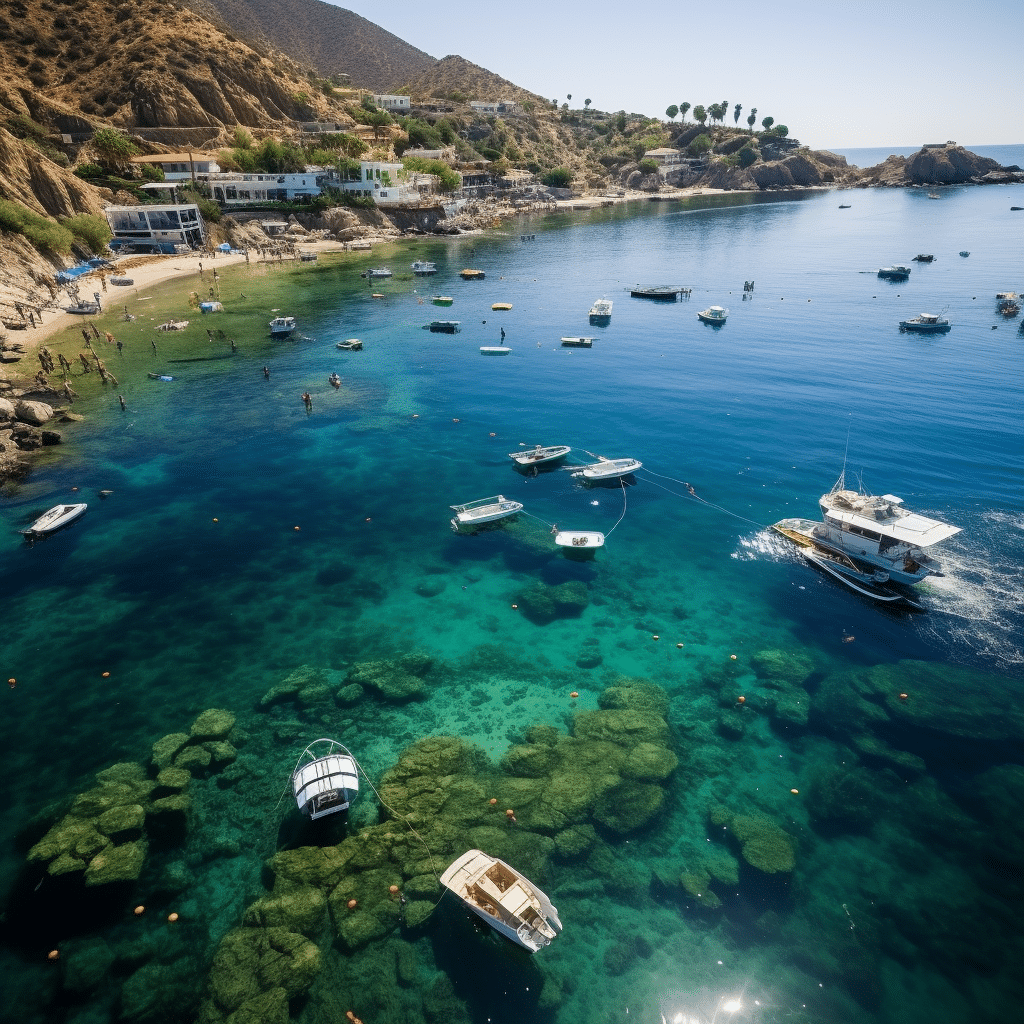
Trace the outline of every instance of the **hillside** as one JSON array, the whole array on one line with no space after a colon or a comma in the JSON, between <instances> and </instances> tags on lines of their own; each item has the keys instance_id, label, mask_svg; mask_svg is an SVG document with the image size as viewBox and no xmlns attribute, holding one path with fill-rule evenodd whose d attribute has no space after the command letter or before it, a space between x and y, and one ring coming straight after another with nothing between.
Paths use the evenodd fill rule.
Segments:
<instances>
[{"instance_id":1,"label":"hillside","mask_svg":"<svg viewBox=\"0 0 1024 1024\"><path fill-rule=\"evenodd\" d=\"M187 5L214 23L223 22L244 39L259 40L310 65L325 79L348 74L351 85L377 92L393 92L435 64L434 58L377 25L350 11L316 0L185 0Z\"/></svg>"},{"instance_id":2,"label":"hillside","mask_svg":"<svg viewBox=\"0 0 1024 1024\"><path fill-rule=\"evenodd\" d=\"M406 88L414 99L444 98L456 96L466 100L513 100L521 104L531 103L548 107L548 100L456 55L449 55L433 64L417 76L406 83Z\"/></svg>"}]
</instances>

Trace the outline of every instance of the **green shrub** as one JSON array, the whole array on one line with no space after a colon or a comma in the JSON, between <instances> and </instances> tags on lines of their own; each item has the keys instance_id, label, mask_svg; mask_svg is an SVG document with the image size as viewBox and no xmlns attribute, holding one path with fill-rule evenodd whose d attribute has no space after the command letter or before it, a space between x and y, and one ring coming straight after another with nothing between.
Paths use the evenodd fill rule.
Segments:
<instances>
[{"instance_id":1,"label":"green shrub","mask_svg":"<svg viewBox=\"0 0 1024 1024\"><path fill-rule=\"evenodd\" d=\"M0 229L22 234L36 249L55 253L66 254L71 252L74 239L71 231L54 221L35 213L18 203L6 200L0 200Z\"/></svg>"},{"instance_id":2,"label":"green shrub","mask_svg":"<svg viewBox=\"0 0 1024 1024\"><path fill-rule=\"evenodd\" d=\"M62 219L61 224L94 253L100 253L105 249L112 235L105 217L93 214L78 214Z\"/></svg>"},{"instance_id":3,"label":"green shrub","mask_svg":"<svg viewBox=\"0 0 1024 1024\"><path fill-rule=\"evenodd\" d=\"M656 173L658 169L658 163L653 159L648 158L640 161L639 168L642 174L647 175Z\"/></svg>"},{"instance_id":4,"label":"green shrub","mask_svg":"<svg viewBox=\"0 0 1024 1024\"><path fill-rule=\"evenodd\" d=\"M543 175L541 179L542 184L549 187L566 188L570 186L573 177L571 171L563 167L558 167Z\"/></svg>"},{"instance_id":5,"label":"green shrub","mask_svg":"<svg viewBox=\"0 0 1024 1024\"><path fill-rule=\"evenodd\" d=\"M750 146L745 146L739 151L738 156L739 167L746 168L758 160L758 153Z\"/></svg>"},{"instance_id":6,"label":"green shrub","mask_svg":"<svg viewBox=\"0 0 1024 1024\"><path fill-rule=\"evenodd\" d=\"M711 149L713 144L711 138L705 134L700 134L693 139L689 144L687 148L688 154L693 157L702 156L708 153Z\"/></svg>"},{"instance_id":7,"label":"green shrub","mask_svg":"<svg viewBox=\"0 0 1024 1024\"><path fill-rule=\"evenodd\" d=\"M407 158L403 160L404 168L411 171L436 175L439 179L441 192L452 192L460 187L462 182L460 175L445 163L439 160L416 158Z\"/></svg>"},{"instance_id":8,"label":"green shrub","mask_svg":"<svg viewBox=\"0 0 1024 1024\"><path fill-rule=\"evenodd\" d=\"M165 180L164 170L156 164L143 163L138 165L141 177L144 181L155 182L160 182Z\"/></svg>"},{"instance_id":9,"label":"green shrub","mask_svg":"<svg viewBox=\"0 0 1024 1024\"><path fill-rule=\"evenodd\" d=\"M85 180L91 180L104 177L105 173L102 167L94 163L84 163L75 168L74 173L77 176Z\"/></svg>"}]
</instances>

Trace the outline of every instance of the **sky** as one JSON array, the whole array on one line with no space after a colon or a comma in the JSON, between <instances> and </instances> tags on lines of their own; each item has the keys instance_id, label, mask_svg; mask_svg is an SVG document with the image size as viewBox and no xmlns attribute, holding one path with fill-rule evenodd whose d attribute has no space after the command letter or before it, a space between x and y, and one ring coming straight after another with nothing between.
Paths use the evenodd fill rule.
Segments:
<instances>
[{"instance_id":1,"label":"sky","mask_svg":"<svg viewBox=\"0 0 1024 1024\"><path fill-rule=\"evenodd\" d=\"M335 5L349 9L437 59L453 53L539 95L579 108L590 97L592 108L664 117L667 106L729 101L729 125L735 104L742 103L741 125L752 107L790 128L790 136L813 148L904 147L954 140L967 146L1024 143L1024 129L1018 111L1024 87L1018 32L1021 8L1008 0L979 0L965 5L944 0L862 0L856 3L731 0L728 4L702 5L646 0L638 10L629 3L556 3L534 0L468 6L396 0L372 3L367 0L337 0Z\"/></svg>"}]
</instances>

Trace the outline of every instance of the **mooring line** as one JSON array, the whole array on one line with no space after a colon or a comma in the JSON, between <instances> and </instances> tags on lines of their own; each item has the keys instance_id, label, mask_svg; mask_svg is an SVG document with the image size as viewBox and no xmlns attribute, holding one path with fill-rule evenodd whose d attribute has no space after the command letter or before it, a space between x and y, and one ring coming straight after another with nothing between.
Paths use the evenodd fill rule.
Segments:
<instances>
[{"instance_id":1,"label":"mooring line","mask_svg":"<svg viewBox=\"0 0 1024 1024\"><path fill-rule=\"evenodd\" d=\"M768 529L767 524L757 522L723 507L708 501L697 494L692 486L688 482L679 480L656 472L644 466L639 472L648 473L676 483L686 487L691 498L709 507L762 529ZM654 481L649 481L676 497L685 498L687 495L681 495Z\"/></svg>"}]
</instances>

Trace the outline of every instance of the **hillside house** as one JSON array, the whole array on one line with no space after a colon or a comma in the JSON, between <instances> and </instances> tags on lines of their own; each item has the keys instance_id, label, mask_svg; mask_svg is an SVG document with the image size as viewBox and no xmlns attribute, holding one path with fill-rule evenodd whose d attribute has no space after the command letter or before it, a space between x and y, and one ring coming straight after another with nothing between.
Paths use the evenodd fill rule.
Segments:
<instances>
[{"instance_id":1,"label":"hillside house","mask_svg":"<svg viewBox=\"0 0 1024 1024\"><path fill-rule=\"evenodd\" d=\"M205 175L203 179L210 185L212 198L223 206L242 205L258 202L279 201L290 201L320 195L333 172L325 168L309 167L305 171L284 174L228 172Z\"/></svg>"},{"instance_id":2,"label":"hillside house","mask_svg":"<svg viewBox=\"0 0 1024 1024\"><path fill-rule=\"evenodd\" d=\"M103 210L113 236L109 244L112 251L123 250L147 253L163 253L170 254L204 248L207 238L205 223L196 204L168 204L137 206L108 206Z\"/></svg>"},{"instance_id":3,"label":"hillside house","mask_svg":"<svg viewBox=\"0 0 1024 1024\"><path fill-rule=\"evenodd\" d=\"M175 153L147 156L136 156L131 158L132 164L147 164L160 167L163 171L165 180L170 181L186 180L220 172L221 168L215 157L208 154Z\"/></svg>"},{"instance_id":4,"label":"hillside house","mask_svg":"<svg viewBox=\"0 0 1024 1024\"><path fill-rule=\"evenodd\" d=\"M665 176L671 171L679 168L686 162L680 150L669 148L659 148L647 151L643 155L644 160L652 160L658 164L659 175Z\"/></svg>"},{"instance_id":5,"label":"hillside house","mask_svg":"<svg viewBox=\"0 0 1024 1024\"><path fill-rule=\"evenodd\" d=\"M379 94L372 97L377 106L393 114L408 115L410 111L411 101L409 96Z\"/></svg>"}]
</instances>

